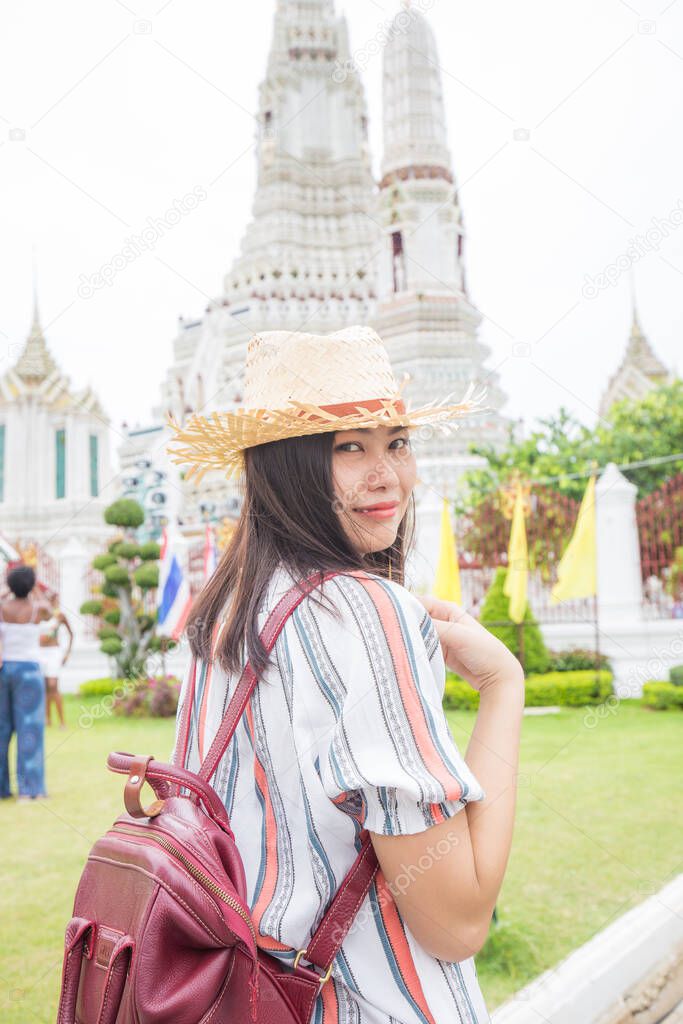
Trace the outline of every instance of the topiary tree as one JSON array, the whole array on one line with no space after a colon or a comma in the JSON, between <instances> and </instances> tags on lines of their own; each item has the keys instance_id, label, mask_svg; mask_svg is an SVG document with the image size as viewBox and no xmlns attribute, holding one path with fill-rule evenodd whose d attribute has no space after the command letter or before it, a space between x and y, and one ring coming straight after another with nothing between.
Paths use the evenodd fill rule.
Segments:
<instances>
[{"instance_id":1,"label":"topiary tree","mask_svg":"<svg viewBox=\"0 0 683 1024\"><path fill-rule=\"evenodd\" d=\"M539 626L528 605L525 611L523 623L517 624L509 620L509 599L503 590L507 573L507 568L500 566L496 571L493 581L483 601L479 618L480 622L505 644L512 653L521 660L526 673L542 673L547 671L550 663L550 656L542 636ZM520 635L523 626L523 655L520 659Z\"/></svg>"},{"instance_id":2,"label":"topiary tree","mask_svg":"<svg viewBox=\"0 0 683 1024\"><path fill-rule=\"evenodd\" d=\"M145 595L158 587L160 547L154 541L139 546L135 538L135 531L144 522L144 511L138 503L131 499L120 499L106 508L104 514L105 521L120 528L124 534L110 543L107 550L93 559L92 566L103 574L104 580L100 587L101 599L91 599L82 604L80 613L96 616L99 620L100 650L115 659L118 678L135 678L145 674L147 660L153 652L169 649L176 644L168 638L156 636L157 614L146 609Z\"/></svg>"}]
</instances>

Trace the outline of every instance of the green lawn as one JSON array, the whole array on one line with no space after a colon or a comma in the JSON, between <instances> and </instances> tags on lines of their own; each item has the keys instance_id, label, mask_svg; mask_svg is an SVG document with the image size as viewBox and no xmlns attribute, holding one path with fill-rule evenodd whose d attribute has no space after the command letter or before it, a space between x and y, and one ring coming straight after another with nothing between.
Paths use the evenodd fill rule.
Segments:
<instances>
[{"instance_id":1,"label":"green lawn","mask_svg":"<svg viewBox=\"0 0 683 1024\"><path fill-rule=\"evenodd\" d=\"M681 870L683 860L681 778L683 767L683 714L653 713L625 703L603 717L586 719L586 711L565 709L557 716L525 717L517 824L507 875L498 905L499 923L478 959L479 979L491 1009L533 976L551 966L623 912L658 889ZM122 808L122 779L107 772L103 762L109 749L122 749L167 758L173 742L173 722L83 717L79 700L68 699L69 730L49 729L47 743L49 800L26 804L0 802L2 922L0 1017L4 1024L52 1023L55 1018L64 925L70 916L74 890L90 846ZM463 751L475 716L470 712L449 713L454 737Z\"/></svg>"}]
</instances>

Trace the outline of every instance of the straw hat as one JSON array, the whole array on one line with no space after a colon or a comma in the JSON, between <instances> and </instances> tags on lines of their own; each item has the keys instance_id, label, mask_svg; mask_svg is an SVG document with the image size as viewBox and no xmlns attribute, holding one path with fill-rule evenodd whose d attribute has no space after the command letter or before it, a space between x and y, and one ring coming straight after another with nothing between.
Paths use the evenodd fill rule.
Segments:
<instances>
[{"instance_id":1,"label":"straw hat","mask_svg":"<svg viewBox=\"0 0 683 1024\"><path fill-rule=\"evenodd\" d=\"M285 438L358 427L435 425L446 432L457 428L453 421L471 412L483 399L484 391L475 396L473 383L458 403L451 403L451 394L413 411L407 408L400 394L410 375L406 375L399 385L392 372L386 347L376 332L367 326L352 326L327 335L285 331L269 331L254 335L248 343L244 376L244 406L206 416L194 414L182 428L169 413L168 421L174 432L168 455L178 464L191 463L185 477L195 477L198 482L208 470L222 470L228 478L244 468L243 452L247 448Z\"/></svg>"}]
</instances>

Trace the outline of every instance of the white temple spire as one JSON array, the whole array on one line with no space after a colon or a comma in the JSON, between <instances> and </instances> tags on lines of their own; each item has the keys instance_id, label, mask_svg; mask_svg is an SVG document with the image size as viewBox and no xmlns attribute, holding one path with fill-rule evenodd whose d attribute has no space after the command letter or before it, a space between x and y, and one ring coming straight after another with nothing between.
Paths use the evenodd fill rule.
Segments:
<instances>
[{"instance_id":1,"label":"white temple spire","mask_svg":"<svg viewBox=\"0 0 683 1024\"><path fill-rule=\"evenodd\" d=\"M406 1L388 28L388 39L384 53L383 89L384 149L382 164L382 178L409 167L429 167L434 177L437 171L451 181L452 167L448 144L438 51L433 31L424 16Z\"/></svg>"},{"instance_id":2,"label":"white temple spire","mask_svg":"<svg viewBox=\"0 0 683 1024\"><path fill-rule=\"evenodd\" d=\"M375 297L372 258L381 236L373 208L374 190L367 140L367 114L363 86L350 57L345 19L336 16L332 0L280 0L276 9L272 42L265 79L260 85L257 146L258 180L252 218L242 242L242 253L224 279L224 305L242 310L240 316L256 329L308 326L332 330L367 319L370 303Z\"/></svg>"},{"instance_id":3,"label":"white temple spire","mask_svg":"<svg viewBox=\"0 0 683 1024\"><path fill-rule=\"evenodd\" d=\"M24 347L13 369L15 373L24 380L34 383L43 381L57 370L57 366L47 346L40 320L39 308L35 245L32 252L33 274L33 311L31 328L25 342Z\"/></svg>"},{"instance_id":4,"label":"white temple spire","mask_svg":"<svg viewBox=\"0 0 683 1024\"><path fill-rule=\"evenodd\" d=\"M383 60L383 143L382 176L380 185L384 226L390 237L390 244L385 248L380 279L380 296L407 291L423 292L448 290L464 296L466 292L464 273L464 232L448 143L437 46L432 29L423 15L414 7L404 5L390 24Z\"/></svg>"},{"instance_id":5,"label":"white temple spire","mask_svg":"<svg viewBox=\"0 0 683 1024\"><path fill-rule=\"evenodd\" d=\"M433 31L419 9L405 2L388 29L383 69L384 146L379 206L385 238L380 264L378 309L373 323L386 343L395 371L412 376L405 394L409 402L419 405L432 399L437 380L442 393L464 395L470 383L486 383L488 413L467 419L451 442L435 436L421 446L421 477L443 495L453 495L457 476L472 459L464 453L472 440L501 444L505 425L498 411L504 400L496 374L484 365L490 351L476 336L481 316L468 298L464 275L464 235L461 212L448 142L438 54Z\"/></svg>"},{"instance_id":6,"label":"white temple spire","mask_svg":"<svg viewBox=\"0 0 683 1024\"><path fill-rule=\"evenodd\" d=\"M34 242L32 249L33 286L33 318L32 333L41 331L38 303L37 263L36 260L36 247Z\"/></svg>"}]
</instances>

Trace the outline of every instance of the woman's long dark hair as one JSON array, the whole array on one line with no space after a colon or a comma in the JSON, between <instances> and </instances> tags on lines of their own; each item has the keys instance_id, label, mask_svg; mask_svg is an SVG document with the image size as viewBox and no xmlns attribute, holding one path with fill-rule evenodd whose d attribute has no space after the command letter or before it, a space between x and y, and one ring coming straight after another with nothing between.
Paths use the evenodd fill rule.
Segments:
<instances>
[{"instance_id":1,"label":"woman's long dark hair","mask_svg":"<svg viewBox=\"0 0 683 1024\"><path fill-rule=\"evenodd\" d=\"M356 551L346 536L336 511L332 474L332 452L335 435L333 431L279 440L245 450L244 499L239 520L228 546L209 582L196 597L187 622L187 633L192 654L205 661L210 661L214 629L223 616L227 601L232 601L214 658L227 672L236 672L243 662L245 648L256 674L262 673L269 660L258 634L257 615L273 572L281 561L299 579L313 572L364 570L404 582L405 560L415 540L415 511L413 494L392 546L366 555Z\"/></svg>"}]
</instances>

